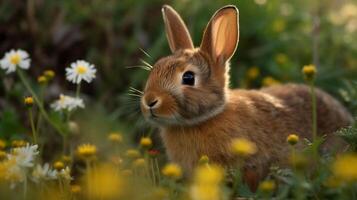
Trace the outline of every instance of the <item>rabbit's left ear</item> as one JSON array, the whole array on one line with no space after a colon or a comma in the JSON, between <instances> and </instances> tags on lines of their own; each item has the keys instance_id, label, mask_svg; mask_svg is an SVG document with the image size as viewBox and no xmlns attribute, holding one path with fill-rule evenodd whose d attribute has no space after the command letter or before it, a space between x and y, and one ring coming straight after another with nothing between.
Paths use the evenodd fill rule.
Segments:
<instances>
[{"instance_id":1,"label":"rabbit's left ear","mask_svg":"<svg viewBox=\"0 0 357 200\"><path fill-rule=\"evenodd\" d=\"M237 47L239 39L239 13L237 8L233 5L229 5L222 8L217 11L213 16L207 26L205 30L201 44L200 49L208 54L212 59L216 63L223 64L230 59L233 55Z\"/></svg>"},{"instance_id":2,"label":"rabbit's left ear","mask_svg":"<svg viewBox=\"0 0 357 200\"><path fill-rule=\"evenodd\" d=\"M185 24L178 13L171 7L165 4L162 8L162 12L165 25L166 33L169 45L172 52L174 52L180 49L192 49L194 48L192 40Z\"/></svg>"}]
</instances>

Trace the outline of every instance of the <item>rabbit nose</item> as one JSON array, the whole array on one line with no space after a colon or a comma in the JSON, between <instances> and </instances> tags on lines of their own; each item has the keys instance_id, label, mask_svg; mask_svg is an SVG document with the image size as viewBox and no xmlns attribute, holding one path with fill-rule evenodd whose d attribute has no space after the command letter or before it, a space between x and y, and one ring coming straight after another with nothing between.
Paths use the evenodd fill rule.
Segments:
<instances>
[{"instance_id":1,"label":"rabbit nose","mask_svg":"<svg viewBox=\"0 0 357 200\"><path fill-rule=\"evenodd\" d=\"M148 105L151 109L152 108L158 103L158 100L156 99L148 103Z\"/></svg>"}]
</instances>

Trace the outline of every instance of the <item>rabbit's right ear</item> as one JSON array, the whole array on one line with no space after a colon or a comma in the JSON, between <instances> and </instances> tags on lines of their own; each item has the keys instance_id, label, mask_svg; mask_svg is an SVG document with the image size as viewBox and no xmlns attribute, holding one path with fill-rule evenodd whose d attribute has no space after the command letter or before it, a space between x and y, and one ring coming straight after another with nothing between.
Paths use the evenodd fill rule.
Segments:
<instances>
[{"instance_id":1,"label":"rabbit's right ear","mask_svg":"<svg viewBox=\"0 0 357 200\"><path fill-rule=\"evenodd\" d=\"M212 59L216 63L222 65L232 57L237 47L239 38L239 32L238 9L234 5L230 5L222 8L217 11L213 16L207 26L205 30L201 44L200 49L208 54Z\"/></svg>"},{"instance_id":2,"label":"rabbit's right ear","mask_svg":"<svg viewBox=\"0 0 357 200\"><path fill-rule=\"evenodd\" d=\"M162 8L163 17L165 25L166 33L166 34L171 51L174 52L180 49L193 49L194 47L189 33L186 26L181 18L177 12L171 7L165 4Z\"/></svg>"}]
</instances>

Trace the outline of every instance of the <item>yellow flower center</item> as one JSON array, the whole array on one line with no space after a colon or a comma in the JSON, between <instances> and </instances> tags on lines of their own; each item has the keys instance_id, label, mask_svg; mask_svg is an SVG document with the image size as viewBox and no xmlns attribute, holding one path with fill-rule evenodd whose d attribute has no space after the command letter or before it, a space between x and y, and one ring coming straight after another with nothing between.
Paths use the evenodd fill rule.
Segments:
<instances>
[{"instance_id":1,"label":"yellow flower center","mask_svg":"<svg viewBox=\"0 0 357 200\"><path fill-rule=\"evenodd\" d=\"M10 58L10 62L15 65L19 64L20 60L20 58L19 54L15 53L17 54L12 55Z\"/></svg>"},{"instance_id":2,"label":"yellow flower center","mask_svg":"<svg viewBox=\"0 0 357 200\"><path fill-rule=\"evenodd\" d=\"M83 74L87 72L87 68L81 65L77 66L77 73L79 74Z\"/></svg>"}]
</instances>

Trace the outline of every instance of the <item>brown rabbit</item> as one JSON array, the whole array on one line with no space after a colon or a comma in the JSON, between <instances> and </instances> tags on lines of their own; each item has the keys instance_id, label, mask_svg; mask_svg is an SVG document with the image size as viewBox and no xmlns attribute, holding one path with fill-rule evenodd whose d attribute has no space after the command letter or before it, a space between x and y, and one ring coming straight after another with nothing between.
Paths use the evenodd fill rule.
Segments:
<instances>
[{"instance_id":1,"label":"brown rabbit","mask_svg":"<svg viewBox=\"0 0 357 200\"><path fill-rule=\"evenodd\" d=\"M223 7L216 12L206 27L200 47L195 49L190 36L183 21L172 7L165 5L162 10L168 40L172 55L162 58L155 64L147 81L141 101L142 112L146 119L159 127L169 158L183 167L187 173L190 173L202 155L207 155L211 161L226 166L234 165L236 158L230 151L231 140L235 138L246 138L256 143L258 150L256 154L247 160L246 172L248 176L258 179L263 177L272 163L283 163L289 151L286 136L292 133L298 133L301 138L311 138L311 100L308 86L302 85L290 84L265 88L258 90L229 89L229 61L237 47L239 36L238 9L232 5ZM339 128L351 124L352 118L343 106L332 97L321 90L316 91L317 104L318 132L327 135L326 148L341 142L338 138L330 134Z\"/></svg>"}]
</instances>

